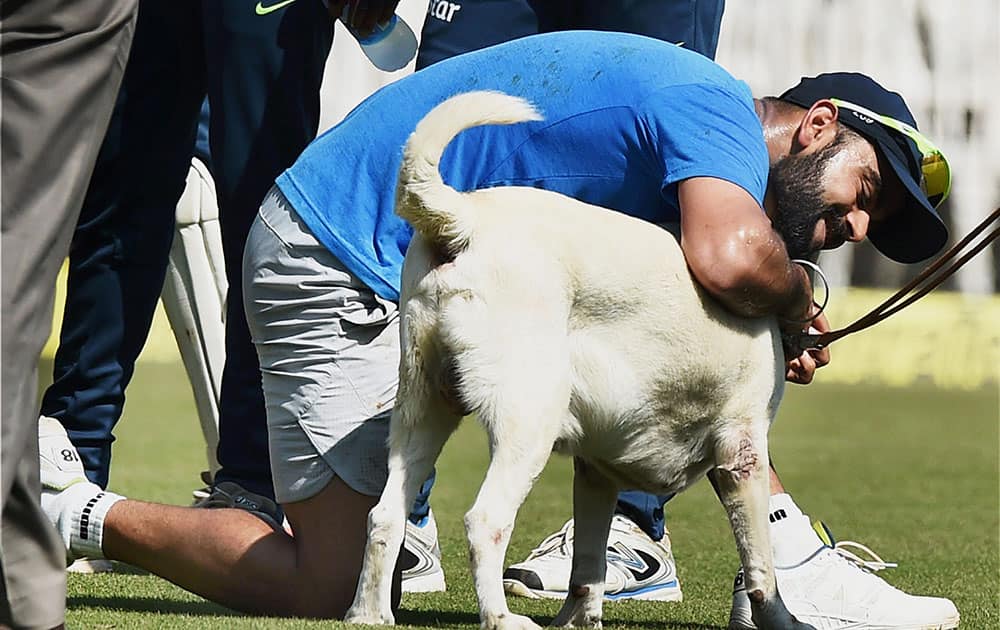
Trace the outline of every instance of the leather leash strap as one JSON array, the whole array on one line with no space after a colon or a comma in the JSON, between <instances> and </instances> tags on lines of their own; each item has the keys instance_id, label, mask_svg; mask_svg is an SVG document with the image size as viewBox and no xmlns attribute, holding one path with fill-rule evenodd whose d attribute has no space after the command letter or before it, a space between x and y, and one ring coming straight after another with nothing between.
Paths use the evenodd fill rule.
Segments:
<instances>
[{"instance_id":1,"label":"leather leash strap","mask_svg":"<svg viewBox=\"0 0 1000 630\"><path fill-rule=\"evenodd\" d=\"M820 349L849 334L868 328L905 308L937 287L968 261L1000 236L1000 227L995 228L969 250L949 265L945 266L1000 217L1000 208L997 209L960 241L922 271L905 286L874 309L851 324L843 328L823 333L804 333L798 337L799 347L803 349L815 348Z\"/></svg>"}]
</instances>

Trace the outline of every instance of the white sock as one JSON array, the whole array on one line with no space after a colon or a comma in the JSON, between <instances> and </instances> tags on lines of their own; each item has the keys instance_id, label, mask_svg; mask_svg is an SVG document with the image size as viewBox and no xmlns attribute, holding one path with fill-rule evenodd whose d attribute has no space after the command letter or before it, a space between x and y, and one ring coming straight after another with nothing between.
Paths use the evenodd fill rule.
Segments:
<instances>
[{"instance_id":1,"label":"white sock","mask_svg":"<svg viewBox=\"0 0 1000 630\"><path fill-rule=\"evenodd\" d=\"M102 547L104 520L112 505L126 498L111 492L101 490L100 486L87 482L80 482L69 487L57 494L61 512L56 520L56 525L72 557L105 558Z\"/></svg>"},{"instance_id":2,"label":"white sock","mask_svg":"<svg viewBox=\"0 0 1000 630\"><path fill-rule=\"evenodd\" d=\"M769 511L770 531L775 565L779 567L793 566L802 562L819 550L824 544L813 529L808 516L804 515L788 494L783 493L769 497Z\"/></svg>"}]
</instances>

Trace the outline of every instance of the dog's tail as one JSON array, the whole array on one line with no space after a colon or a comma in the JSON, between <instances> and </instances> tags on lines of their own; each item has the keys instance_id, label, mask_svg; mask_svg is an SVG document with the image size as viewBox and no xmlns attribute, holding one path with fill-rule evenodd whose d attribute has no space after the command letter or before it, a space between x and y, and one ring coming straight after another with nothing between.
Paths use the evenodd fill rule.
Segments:
<instances>
[{"instance_id":1,"label":"dog's tail","mask_svg":"<svg viewBox=\"0 0 1000 630\"><path fill-rule=\"evenodd\" d=\"M449 254L454 255L466 248L471 234L471 223L461 214L466 205L460 201L461 193L444 183L439 171L439 161L450 141L463 130L476 126L491 124L508 124L543 119L536 109L524 99L493 91L475 91L454 96L435 107L419 123L405 146L396 198L396 213L406 220L428 241L444 248Z\"/></svg>"}]
</instances>

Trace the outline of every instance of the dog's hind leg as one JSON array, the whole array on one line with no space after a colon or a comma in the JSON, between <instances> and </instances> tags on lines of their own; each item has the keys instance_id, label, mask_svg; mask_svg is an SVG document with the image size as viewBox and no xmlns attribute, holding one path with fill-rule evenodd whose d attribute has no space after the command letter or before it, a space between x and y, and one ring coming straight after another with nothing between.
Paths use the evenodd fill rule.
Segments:
<instances>
[{"instance_id":1,"label":"dog's hind leg","mask_svg":"<svg viewBox=\"0 0 1000 630\"><path fill-rule=\"evenodd\" d=\"M491 402L478 408L478 415L488 434L491 454L490 464L474 505L464 517L470 548L470 561L484 630L539 628L529 617L512 614L507 606L502 583L503 562L517 512L549 457L567 410L569 395L567 368L561 370L563 377L552 375L545 361L514 361L504 358L508 364L503 386L494 390Z\"/></svg>"},{"instance_id":2,"label":"dog's hind leg","mask_svg":"<svg viewBox=\"0 0 1000 630\"><path fill-rule=\"evenodd\" d=\"M539 628L527 617L512 614L507 605L502 583L503 562L517 511L548 459L554 440L533 430L514 436L505 436L492 444L492 459L476 501L464 518L470 547L470 562L479 605L483 630Z\"/></svg>"},{"instance_id":3,"label":"dog's hind leg","mask_svg":"<svg viewBox=\"0 0 1000 630\"><path fill-rule=\"evenodd\" d=\"M462 418L425 384L419 365L415 368L404 359L401 363L401 382L390 426L387 482L379 501L368 515L368 536L362 570L354 601L345 619L349 622L373 625L395 623L391 607L393 574L405 533L405 520L421 485L428 476L446 441Z\"/></svg>"},{"instance_id":4,"label":"dog's hind leg","mask_svg":"<svg viewBox=\"0 0 1000 630\"><path fill-rule=\"evenodd\" d=\"M751 602L753 622L760 630L805 630L813 627L797 621L789 612L782 601L777 589L768 526L767 512L769 488L768 461L766 430L756 432L742 422L740 427L716 437L716 465L708 475L729 517L745 576L747 593ZM750 426L766 425L763 421Z\"/></svg>"},{"instance_id":5,"label":"dog's hind leg","mask_svg":"<svg viewBox=\"0 0 1000 630\"><path fill-rule=\"evenodd\" d=\"M606 547L618 489L611 480L580 458L574 458L574 539L572 567L567 598L562 608L553 622L552 626L600 628L606 571Z\"/></svg>"}]
</instances>

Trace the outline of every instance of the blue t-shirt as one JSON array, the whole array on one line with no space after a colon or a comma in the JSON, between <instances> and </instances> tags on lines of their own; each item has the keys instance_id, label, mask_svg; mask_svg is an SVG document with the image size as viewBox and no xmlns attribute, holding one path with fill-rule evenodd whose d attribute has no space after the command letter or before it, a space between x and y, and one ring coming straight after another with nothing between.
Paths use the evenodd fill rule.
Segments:
<instances>
[{"instance_id":1,"label":"blue t-shirt","mask_svg":"<svg viewBox=\"0 0 1000 630\"><path fill-rule=\"evenodd\" d=\"M526 98L539 110L545 120L511 125L477 127L461 133L447 148L439 166L445 182L461 191L508 185L531 186L560 192L584 201L655 222L678 221L677 183L695 176L720 178L739 185L762 204L768 171L768 157L749 87L706 58L668 43L640 36L605 32L569 31L528 37L443 61L384 87L365 100L338 125L317 138L276 183L313 234L356 275L384 299L398 300L402 261L412 233L410 226L394 214L394 195L405 142L423 116L451 95L474 90L495 90Z\"/></svg>"}]
</instances>

